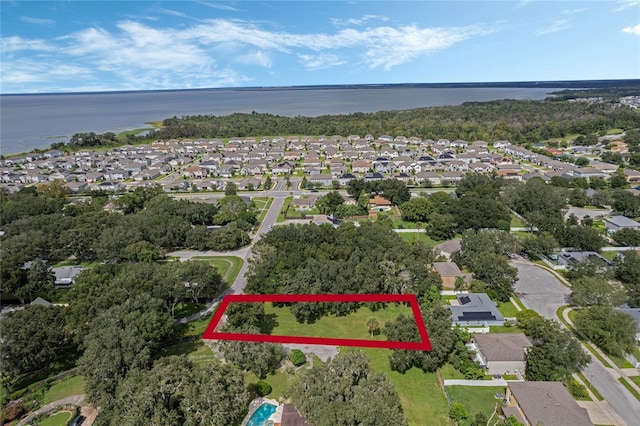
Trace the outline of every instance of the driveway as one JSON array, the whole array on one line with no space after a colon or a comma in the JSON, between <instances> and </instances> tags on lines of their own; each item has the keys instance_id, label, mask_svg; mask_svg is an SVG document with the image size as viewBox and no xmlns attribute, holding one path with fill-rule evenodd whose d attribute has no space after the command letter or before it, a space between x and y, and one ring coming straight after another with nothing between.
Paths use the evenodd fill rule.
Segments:
<instances>
[{"instance_id":1,"label":"driveway","mask_svg":"<svg viewBox=\"0 0 640 426\"><path fill-rule=\"evenodd\" d=\"M567 304L568 295L571 293L570 289L564 286L552 273L529 262L516 260L511 263L518 269L518 280L515 285L514 291L527 308L530 308L536 311L545 318L556 320L556 310L561 306Z\"/></svg>"}]
</instances>

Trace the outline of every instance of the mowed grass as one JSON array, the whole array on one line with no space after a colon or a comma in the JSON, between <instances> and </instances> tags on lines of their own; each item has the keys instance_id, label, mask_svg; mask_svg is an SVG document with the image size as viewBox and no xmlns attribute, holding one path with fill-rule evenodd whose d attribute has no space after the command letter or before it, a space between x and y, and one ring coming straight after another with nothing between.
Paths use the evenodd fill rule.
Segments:
<instances>
[{"instance_id":1,"label":"mowed grass","mask_svg":"<svg viewBox=\"0 0 640 426\"><path fill-rule=\"evenodd\" d=\"M381 329L386 322L393 321L401 314L414 318L410 308L402 304L388 303L385 308L373 312L367 307L363 306L357 311L348 315L339 317L332 315L325 316L312 324L299 324L288 307L275 307L270 303L264 303L265 314L272 320L276 322L271 334L276 335L283 335L313 337L386 340L384 334L378 333L372 337L367 326L368 318L375 317Z\"/></svg>"},{"instance_id":2,"label":"mowed grass","mask_svg":"<svg viewBox=\"0 0 640 426\"><path fill-rule=\"evenodd\" d=\"M206 261L215 267L226 282L230 285L234 282L243 264L243 260L236 256L194 256L192 260Z\"/></svg>"},{"instance_id":3,"label":"mowed grass","mask_svg":"<svg viewBox=\"0 0 640 426\"><path fill-rule=\"evenodd\" d=\"M504 387L484 387L462 386L448 386L447 390L452 401L463 404L469 413L469 418L463 421L459 422L459 426L470 425L474 420L476 413L481 412L490 418L495 408L496 404L501 405L501 401L495 398L495 393L501 393L505 395L506 391Z\"/></svg>"},{"instance_id":4,"label":"mowed grass","mask_svg":"<svg viewBox=\"0 0 640 426\"><path fill-rule=\"evenodd\" d=\"M294 375L290 375L278 369L276 372L267 374L267 376L262 380L266 382L272 387L272 392L266 397L277 400L284 397L288 388L295 376ZM247 373L244 377L246 385L255 384L260 380L254 373Z\"/></svg>"},{"instance_id":5,"label":"mowed grass","mask_svg":"<svg viewBox=\"0 0 640 426\"><path fill-rule=\"evenodd\" d=\"M362 349L369 358L372 366L375 370L383 372L393 384L399 396L405 415L411 426L422 426L426 424L437 426L447 426L455 424L448 417L449 406L443 390L440 386L436 373L426 373L414 367L403 374L391 370L389 363L389 356L392 350L369 348Z\"/></svg>"},{"instance_id":6,"label":"mowed grass","mask_svg":"<svg viewBox=\"0 0 640 426\"><path fill-rule=\"evenodd\" d=\"M46 418L39 423L40 426L66 426L71 419L73 413L69 411L61 411Z\"/></svg>"},{"instance_id":7,"label":"mowed grass","mask_svg":"<svg viewBox=\"0 0 640 426\"><path fill-rule=\"evenodd\" d=\"M498 302L498 308L501 314L505 317L515 317L518 311L518 309L510 302Z\"/></svg>"},{"instance_id":8,"label":"mowed grass","mask_svg":"<svg viewBox=\"0 0 640 426\"><path fill-rule=\"evenodd\" d=\"M84 394L85 390L85 381L83 376L75 375L64 379L50 388L44 395L42 406L50 403L70 396Z\"/></svg>"}]
</instances>

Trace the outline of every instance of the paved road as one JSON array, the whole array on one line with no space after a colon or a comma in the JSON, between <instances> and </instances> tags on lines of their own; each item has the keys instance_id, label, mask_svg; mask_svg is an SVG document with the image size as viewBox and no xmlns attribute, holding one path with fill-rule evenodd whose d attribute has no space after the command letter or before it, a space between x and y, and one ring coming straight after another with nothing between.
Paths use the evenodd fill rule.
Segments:
<instances>
[{"instance_id":1,"label":"paved road","mask_svg":"<svg viewBox=\"0 0 640 426\"><path fill-rule=\"evenodd\" d=\"M534 309L544 317L550 319L556 319L556 312L559 307L565 304L570 289L566 287L551 273L529 262L517 260L511 263L518 268L519 278L514 289L526 307ZM617 376L602 365L597 359L593 358L591 363L583 370L585 376L609 403L622 419L629 425L640 425L640 404L617 380Z\"/></svg>"},{"instance_id":2,"label":"paved road","mask_svg":"<svg viewBox=\"0 0 640 426\"><path fill-rule=\"evenodd\" d=\"M559 307L567 304L567 298L571 291L560 282L552 273L529 262L517 260L512 262L513 266L517 267L519 278L514 288L514 291L526 307L533 309L545 318L550 319L556 319L556 312Z\"/></svg>"}]
</instances>

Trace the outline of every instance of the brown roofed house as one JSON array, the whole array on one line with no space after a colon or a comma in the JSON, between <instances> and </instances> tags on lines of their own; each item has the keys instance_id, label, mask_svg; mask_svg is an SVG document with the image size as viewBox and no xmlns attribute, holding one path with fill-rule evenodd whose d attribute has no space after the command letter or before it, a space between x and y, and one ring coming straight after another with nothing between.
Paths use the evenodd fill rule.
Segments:
<instances>
[{"instance_id":1,"label":"brown roofed house","mask_svg":"<svg viewBox=\"0 0 640 426\"><path fill-rule=\"evenodd\" d=\"M464 275L461 271L458 266L455 262L433 262L433 268L440 276L442 280L443 286L442 284L443 289L454 289L457 277L464 277Z\"/></svg>"},{"instance_id":2,"label":"brown roofed house","mask_svg":"<svg viewBox=\"0 0 640 426\"><path fill-rule=\"evenodd\" d=\"M369 202L369 206L379 207L384 206L391 206L391 201L381 196L377 195L376 196L370 199Z\"/></svg>"},{"instance_id":3,"label":"brown roofed house","mask_svg":"<svg viewBox=\"0 0 640 426\"><path fill-rule=\"evenodd\" d=\"M478 355L482 361L481 363L485 366L488 374L516 374L516 372L524 373L526 365L525 357L527 348L531 347L532 343L527 336L521 333L509 333L507 334L474 334L473 338L478 351Z\"/></svg>"},{"instance_id":4,"label":"brown roofed house","mask_svg":"<svg viewBox=\"0 0 640 426\"><path fill-rule=\"evenodd\" d=\"M565 388L561 382L538 381L540 382L508 382L507 393L507 407L503 407L503 413L507 416L511 414L518 418L526 426L535 426L541 424L547 426L582 426L593 425L585 408L581 408Z\"/></svg>"}]
</instances>

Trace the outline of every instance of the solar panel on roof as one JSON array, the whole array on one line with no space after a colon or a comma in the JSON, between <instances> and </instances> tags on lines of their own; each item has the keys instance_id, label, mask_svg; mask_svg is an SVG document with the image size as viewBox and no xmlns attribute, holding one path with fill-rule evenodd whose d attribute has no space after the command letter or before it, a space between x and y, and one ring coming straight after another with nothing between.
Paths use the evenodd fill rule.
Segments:
<instances>
[{"instance_id":1,"label":"solar panel on roof","mask_svg":"<svg viewBox=\"0 0 640 426\"><path fill-rule=\"evenodd\" d=\"M459 321L475 321L492 320L496 320L495 315L491 312L486 311L484 312L467 312L463 314L463 315L459 317Z\"/></svg>"},{"instance_id":2,"label":"solar panel on roof","mask_svg":"<svg viewBox=\"0 0 640 426\"><path fill-rule=\"evenodd\" d=\"M460 296L459 299L460 303L464 305L465 304L469 303L471 300L469 296Z\"/></svg>"}]
</instances>

